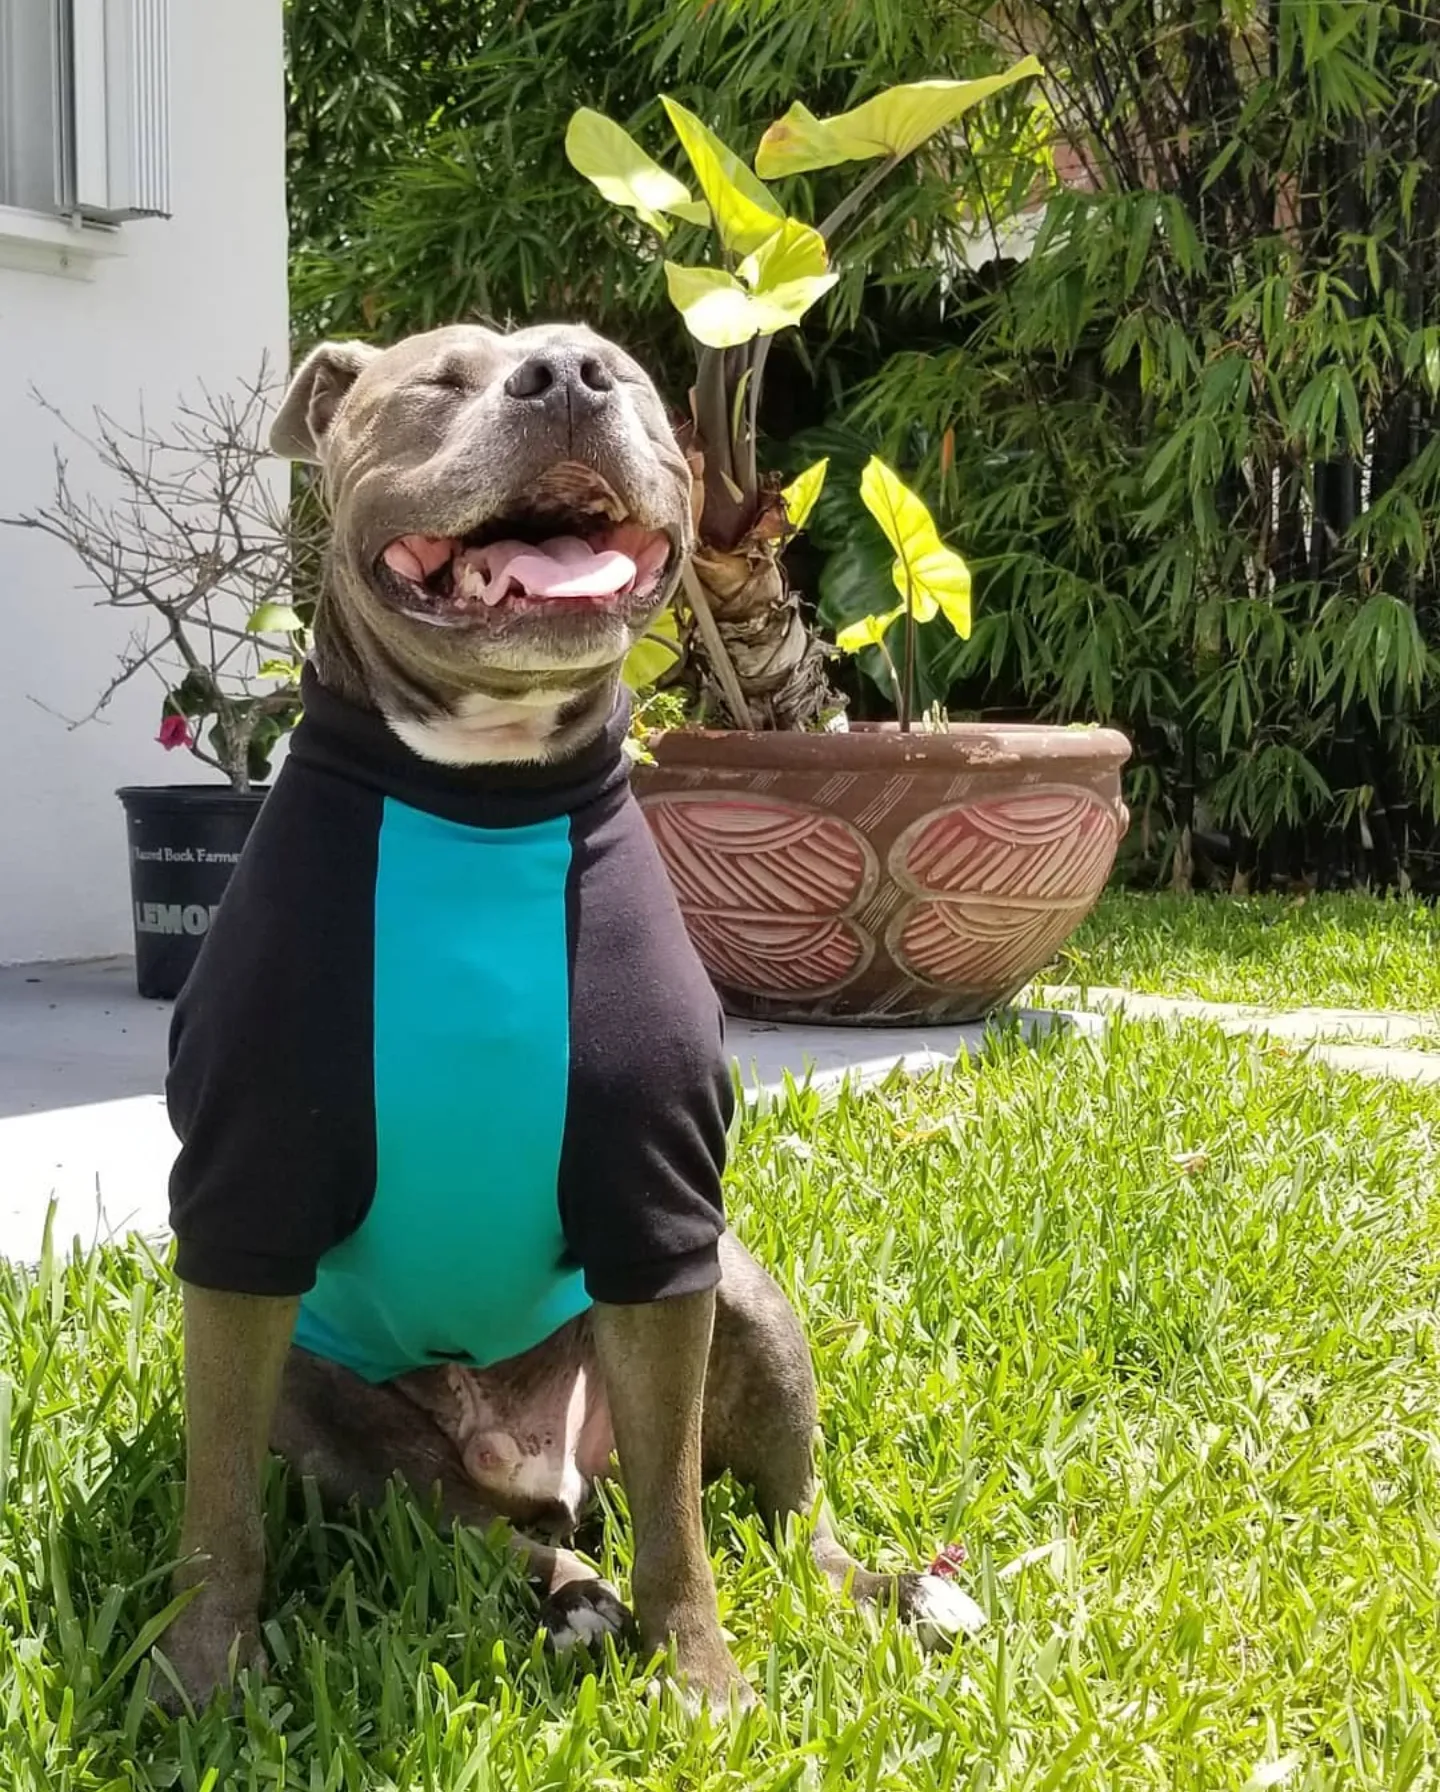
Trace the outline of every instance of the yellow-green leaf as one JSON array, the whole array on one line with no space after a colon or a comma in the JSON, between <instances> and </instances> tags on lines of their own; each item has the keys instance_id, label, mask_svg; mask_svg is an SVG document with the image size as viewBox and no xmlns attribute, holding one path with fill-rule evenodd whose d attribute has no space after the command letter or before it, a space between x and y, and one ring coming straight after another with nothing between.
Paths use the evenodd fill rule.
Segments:
<instances>
[{"instance_id":1,"label":"yellow-green leaf","mask_svg":"<svg viewBox=\"0 0 1440 1792\"><path fill-rule=\"evenodd\" d=\"M679 627L674 611L667 606L650 624L645 634L634 643L622 666L622 679L631 690L640 691L655 683L680 657Z\"/></svg>"},{"instance_id":2,"label":"yellow-green leaf","mask_svg":"<svg viewBox=\"0 0 1440 1792\"><path fill-rule=\"evenodd\" d=\"M748 255L774 234L784 217L783 209L747 166L699 118L665 95L661 100L702 189L725 247L740 255Z\"/></svg>"},{"instance_id":3,"label":"yellow-green leaf","mask_svg":"<svg viewBox=\"0 0 1440 1792\"><path fill-rule=\"evenodd\" d=\"M923 142L993 94L1042 72L1038 59L1030 55L1000 74L969 81L934 80L892 87L845 113L821 120L798 102L764 133L754 164L759 174L767 179L824 168L846 162L909 154Z\"/></svg>"},{"instance_id":4,"label":"yellow-green leaf","mask_svg":"<svg viewBox=\"0 0 1440 1792\"><path fill-rule=\"evenodd\" d=\"M709 222L709 210L703 203L693 200L685 185L656 162L622 127L595 110L580 107L572 116L565 136L565 152L573 167L593 183L607 201L633 212L663 236L670 228L662 214L667 213L701 224Z\"/></svg>"},{"instance_id":5,"label":"yellow-green leaf","mask_svg":"<svg viewBox=\"0 0 1440 1792\"><path fill-rule=\"evenodd\" d=\"M791 528L797 531L803 529L823 489L829 465L829 457L824 457L803 470L781 493L787 520Z\"/></svg>"},{"instance_id":6,"label":"yellow-green leaf","mask_svg":"<svg viewBox=\"0 0 1440 1792\"><path fill-rule=\"evenodd\" d=\"M772 291L796 281L824 276L829 270L829 256L824 240L818 231L799 220L787 217L778 229L740 263L737 271L741 280L757 293Z\"/></svg>"},{"instance_id":7,"label":"yellow-green leaf","mask_svg":"<svg viewBox=\"0 0 1440 1792\"><path fill-rule=\"evenodd\" d=\"M802 102L795 101L785 114L765 131L756 152L755 165L768 178L778 178L790 174L822 169L851 158L838 152L836 139L832 131L832 121L817 118Z\"/></svg>"},{"instance_id":8,"label":"yellow-green leaf","mask_svg":"<svg viewBox=\"0 0 1440 1792\"><path fill-rule=\"evenodd\" d=\"M251 614L246 623L246 631L255 634L285 632L293 632L304 628L303 620L292 606L278 602L268 602L262 604Z\"/></svg>"},{"instance_id":9,"label":"yellow-green leaf","mask_svg":"<svg viewBox=\"0 0 1440 1792\"><path fill-rule=\"evenodd\" d=\"M769 335L798 324L809 309L837 283L839 274L828 274L792 280L768 290L754 294L751 301L759 335Z\"/></svg>"},{"instance_id":10,"label":"yellow-green leaf","mask_svg":"<svg viewBox=\"0 0 1440 1792\"><path fill-rule=\"evenodd\" d=\"M888 612L868 616L841 629L836 635L836 645L842 652L855 653L868 647L881 645L889 628L906 614L903 604Z\"/></svg>"},{"instance_id":11,"label":"yellow-green leaf","mask_svg":"<svg viewBox=\"0 0 1440 1792\"><path fill-rule=\"evenodd\" d=\"M666 262L665 270L670 298L693 336L708 347L727 348L746 343L757 335L768 335L798 323L808 309L833 286L838 276L829 274L791 281L762 293L752 293L726 270L688 267Z\"/></svg>"},{"instance_id":12,"label":"yellow-green leaf","mask_svg":"<svg viewBox=\"0 0 1440 1792\"><path fill-rule=\"evenodd\" d=\"M971 576L962 557L942 543L930 514L922 500L878 457L872 457L863 471L860 488L862 502L879 523L897 556L891 574L902 599L908 596L916 619L925 623L941 612L962 637L968 637L971 629Z\"/></svg>"},{"instance_id":13,"label":"yellow-green leaf","mask_svg":"<svg viewBox=\"0 0 1440 1792\"><path fill-rule=\"evenodd\" d=\"M734 347L749 341L758 333L751 311L752 297L736 278L725 270L708 268L692 268L666 262L665 271L669 296L692 335L707 346L718 348Z\"/></svg>"}]
</instances>

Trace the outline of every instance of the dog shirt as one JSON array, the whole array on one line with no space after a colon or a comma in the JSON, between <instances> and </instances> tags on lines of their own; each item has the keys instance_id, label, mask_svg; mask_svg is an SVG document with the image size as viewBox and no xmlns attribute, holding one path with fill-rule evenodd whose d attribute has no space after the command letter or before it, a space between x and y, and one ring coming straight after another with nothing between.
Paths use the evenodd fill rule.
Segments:
<instances>
[{"instance_id":1,"label":"dog shirt","mask_svg":"<svg viewBox=\"0 0 1440 1792\"><path fill-rule=\"evenodd\" d=\"M180 1146L169 1190L179 1278L204 1287L258 1295L302 1295L295 1342L376 1382L444 1360L487 1366L525 1352L597 1301L631 1305L699 1291L717 1283L722 1174L733 1095L717 998L687 936L665 872L628 784L623 701L599 739L560 766L450 768L420 759L376 715L339 699L306 670L303 717L173 1015L167 1103Z\"/></svg>"}]
</instances>

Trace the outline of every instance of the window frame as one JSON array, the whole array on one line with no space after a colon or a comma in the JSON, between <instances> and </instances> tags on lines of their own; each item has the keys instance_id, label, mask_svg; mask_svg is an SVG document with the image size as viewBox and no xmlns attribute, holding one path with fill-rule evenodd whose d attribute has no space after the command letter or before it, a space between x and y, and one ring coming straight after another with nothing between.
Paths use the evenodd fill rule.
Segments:
<instances>
[{"instance_id":1,"label":"window frame","mask_svg":"<svg viewBox=\"0 0 1440 1792\"><path fill-rule=\"evenodd\" d=\"M134 219L170 216L169 0L49 0L48 98L26 118L17 96L47 88L38 66L33 0L0 0L0 103L10 96L13 126L0 140L0 258L13 265L15 245L23 252L21 265L30 265L35 252L58 252L61 258L103 252L98 246ZM48 200L37 172L45 157L36 140L48 133L52 175Z\"/></svg>"}]
</instances>

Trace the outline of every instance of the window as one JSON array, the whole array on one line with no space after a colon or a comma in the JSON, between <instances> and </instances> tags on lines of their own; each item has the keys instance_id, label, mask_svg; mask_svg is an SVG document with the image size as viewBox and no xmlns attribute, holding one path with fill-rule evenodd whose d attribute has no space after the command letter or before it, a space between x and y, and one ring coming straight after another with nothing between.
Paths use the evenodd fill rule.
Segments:
<instances>
[{"instance_id":1,"label":"window","mask_svg":"<svg viewBox=\"0 0 1440 1792\"><path fill-rule=\"evenodd\" d=\"M116 224L128 218L169 215L168 0L0 0L0 205L98 224Z\"/></svg>"},{"instance_id":2,"label":"window","mask_svg":"<svg viewBox=\"0 0 1440 1792\"><path fill-rule=\"evenodd\" d=\"M61 210L57 153L59 145L58 0L0 0L0 203L36 211Z\"/></svg>"}]
</instances>

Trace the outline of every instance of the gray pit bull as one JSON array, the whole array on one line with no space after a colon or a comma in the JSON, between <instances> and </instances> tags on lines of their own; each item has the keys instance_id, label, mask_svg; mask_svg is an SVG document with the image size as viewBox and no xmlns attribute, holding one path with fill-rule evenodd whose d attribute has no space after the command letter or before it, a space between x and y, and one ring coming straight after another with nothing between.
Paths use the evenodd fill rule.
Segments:
<instances>
[{"instance_id":1,"label":"gray pit bull","mask_svg":"<svg viewBox=\"0 0 1440 1792\"><path fill-rule=\"evenodd\" d=\"M392 1475L438 1497L447 1524L509 1524L553 1646L633 1633L647 1653L670 1645L689 1701L752 1699L722 1637L702 1524L701 1485L726 1470L750 1486L767 1521L816 1515L813 1552L828 1581L864 1605L892 1605L932 1640L977 1627L981 1614L948 1576L868 1572L844 1550L816 1485L816 1388L802 1328L779 1288L725 1228L719 1185L733 1098L719 1014L626 781L619 668L630 646L670 597L693 537L691 480L651 381L621 350L582 328L543 327L504 335L468 325L420 335L383 351L353 343L320 346L297 372L272 431L276 452L318 464L334 532L300 727L174 1019L168 1099L181 1146L170 1193L184 1306L187 1479L179 1589L199 1588L162 1641L188 1696L203 1701L240 1664L261 1666L261 1465L272 1448L334 1503L378 1501ZM614 1455L634 1523L633 1611L566 1545Z\"/></svg>"}]
</instances>

